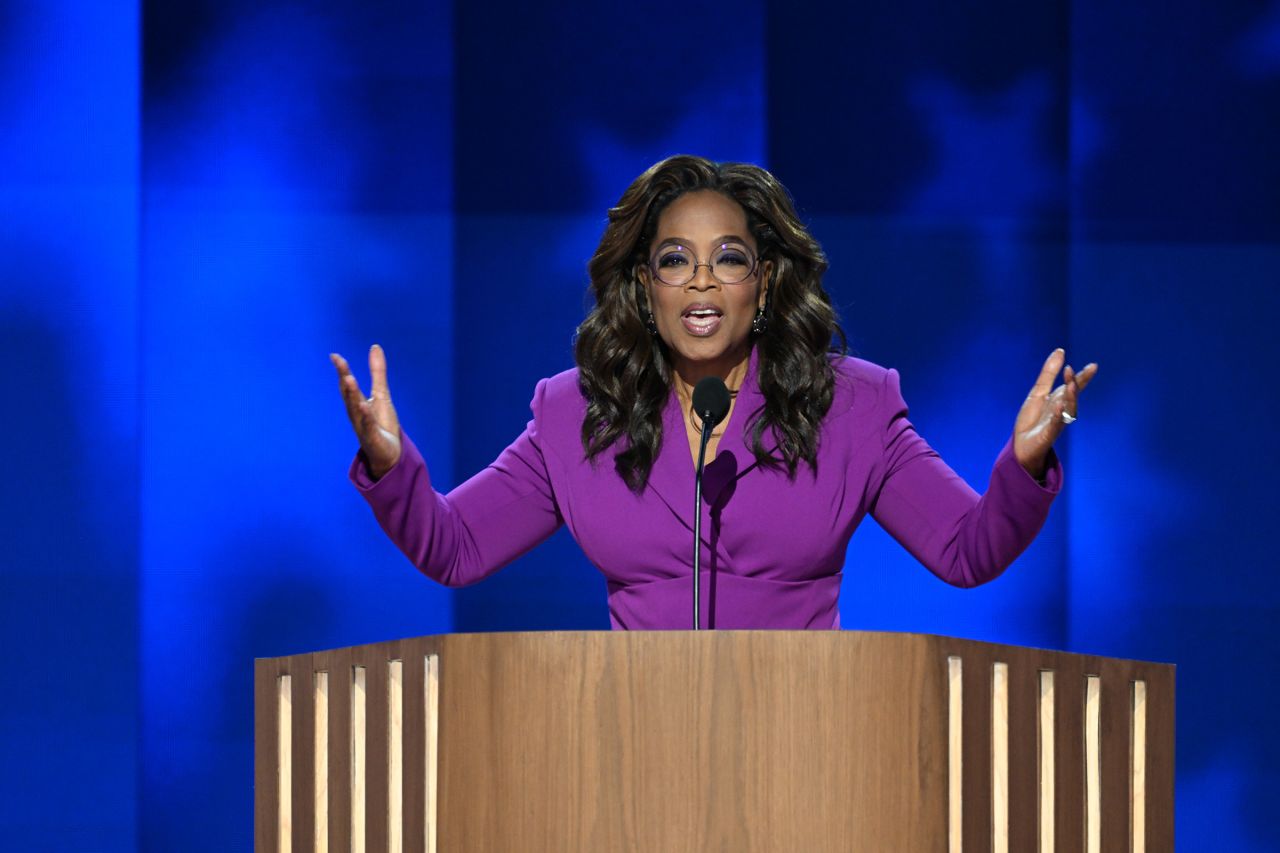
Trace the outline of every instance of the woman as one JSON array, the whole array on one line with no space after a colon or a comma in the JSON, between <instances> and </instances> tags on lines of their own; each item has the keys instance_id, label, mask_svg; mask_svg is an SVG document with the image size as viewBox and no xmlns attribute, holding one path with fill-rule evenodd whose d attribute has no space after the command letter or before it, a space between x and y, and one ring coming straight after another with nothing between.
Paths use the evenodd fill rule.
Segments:
<instances>
[{"instance_id":1,"label":"woman","mask_svg":"<svg viewBox=\"0 0 1280 853\"><path fill-rule=\"evenodd\" d=\"M820 279L827 266L820 248L801 224L781 183L760 167L680 156L661 161L635 180L614 209L589 269L595 305L578 330L575 369L537 383L528 428L494 463L446 496L433 491L423 459L399 426L387 384L385 354L375 345L369 353L372 395L365 399L344 358L333 355L348 413L362 447L349 472L388 535L425 574L452 587L474 583L525 552L566 523L590 560L606 575L612 626L641 629L690 627L694 467L701 425L691 406L691 389L702 377L719 376L732 391L730 414L713 430L705 475L701 549L703 626L723 628L839 628L838 595L846 546L856 526L868 512L932 572L953 585L972 586L995 578L1028 545L1041 526L1063 477L1051 445L1076 412L1078 396L1097 371L1094 364L1075 375L1060 349L1051 353L1015 421L1013 436L997 457L987 492L981 498L939 459L908 422L896 372L844 355L843 335Z\"/></svg>"}]
</instances>

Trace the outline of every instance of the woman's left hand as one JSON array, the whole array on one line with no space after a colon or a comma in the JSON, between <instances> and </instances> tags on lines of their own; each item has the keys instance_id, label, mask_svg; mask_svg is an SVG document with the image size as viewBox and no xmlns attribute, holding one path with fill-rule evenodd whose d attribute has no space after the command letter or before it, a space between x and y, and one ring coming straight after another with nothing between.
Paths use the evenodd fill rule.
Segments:
<instances>
[{"instance_id":1,"label":"woman's left hand","mask_svg":"<svg viewBox=\"0 0 1280 853\"><path fill-rule=\"evenodd\" d=\"M1045 362L1040 375L1018 414L1015 425L1013 447L1015 456L1024 469L1038 479L1042 479L1046 472L1048 453L1058 436L1068 423L1078 417L1078 400L1080 394L1097 373L1097 363L1090 363L1077 374L1069 364L1064 369L1065 351L1060 348L1053 351ZM1063 370L1063 383L1054 389L1053 384L1060 370Z\"/></svg>"}]
</instances>

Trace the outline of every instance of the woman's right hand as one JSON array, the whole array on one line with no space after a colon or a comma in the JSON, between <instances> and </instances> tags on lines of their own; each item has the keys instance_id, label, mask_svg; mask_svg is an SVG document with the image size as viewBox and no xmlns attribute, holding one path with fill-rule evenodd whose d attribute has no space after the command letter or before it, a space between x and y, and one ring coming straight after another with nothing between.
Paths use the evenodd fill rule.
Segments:
<instances>
[{"instance_id":1,"label":"woman's right hand","mask_svg":"<svg viewBox=\"0 0 1280 853\"><path fill-rule=\"evenodd\" d=\"M371 477L376 480L386 474L399 460L401 449L399 422L391 399L386 376L386 357L381 347L375 343L369 351L369 365L372 385L370 398L364 396L346 360L336 353L331 353L330 358L338 373L341 391L348 415L358 439Z\"/></svg>"}]
</instances>

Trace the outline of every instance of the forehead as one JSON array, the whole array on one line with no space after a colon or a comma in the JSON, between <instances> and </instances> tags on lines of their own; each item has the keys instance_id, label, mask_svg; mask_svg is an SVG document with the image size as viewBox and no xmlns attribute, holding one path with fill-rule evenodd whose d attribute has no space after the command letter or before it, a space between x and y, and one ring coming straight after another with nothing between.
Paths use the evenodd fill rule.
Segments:
<instances>
[{"instance_id":1,"label":"forehead","mask_svg":"<svg viewBox=\"0 0 1280 853\"><path fill-rule=\"evenodd\" d=\"M737 202L717 192L709 190L700 190L683 195L674 201L663 212L658 219L655 241L678 237L694 243L710 242L727 235L734 235L750 240L745 211Z\"/></svg>"}]
</instances>

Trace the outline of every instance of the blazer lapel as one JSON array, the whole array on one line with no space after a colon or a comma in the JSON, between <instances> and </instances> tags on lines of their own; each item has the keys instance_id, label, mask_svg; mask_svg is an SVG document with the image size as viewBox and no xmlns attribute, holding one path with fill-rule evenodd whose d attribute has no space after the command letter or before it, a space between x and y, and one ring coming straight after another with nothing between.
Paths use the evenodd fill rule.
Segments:
<instances>
[{"instance_id":1,"label":"blazer lapel","mask_svg":"<svg viewBox=\"0 0 1280 853\"><path fill-rule=\"evenodd\" d=\"M661 444L648 480L648 487L664 501L680 523L692 531L692 515L694 496L693 468L685 437L683 418L675 391L671 390L663 414L663 427Z\"/></svg>"},{"instance_id":2,"label":"blazer lapel","mask_svg":"<svg viewBox=\"0 0 1280 853\"><path fill-rule=\"evenodd\" d=\"M740 478L758 466L751 449L749 422L763 407L764 400L757 381L758 355L753 347L746 373L735 402L731 419L718 445L716 458L705 463L703 483L703 522L701 539L708 548L712 547L710 516L713 510L727 501ZM694 465L687 445L683 413L674 390L670 393L664 412L662 443L647 484L665 502L681 524L691 532L694 496Z\"/></svg>"}]
</instances>

